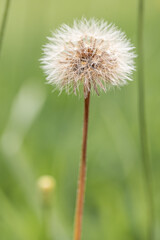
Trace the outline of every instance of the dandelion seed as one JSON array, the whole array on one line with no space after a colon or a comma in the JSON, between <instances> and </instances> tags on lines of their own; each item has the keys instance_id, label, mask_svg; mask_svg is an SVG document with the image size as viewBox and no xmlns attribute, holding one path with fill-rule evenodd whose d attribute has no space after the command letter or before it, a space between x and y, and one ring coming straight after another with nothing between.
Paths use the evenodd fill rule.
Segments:
<instances>
[{"instance_id":1,"label":"dandelion seed","mask_svg":"<svg viewBox=\"0 0 160 240\"><path fill-rule=\"evenodd\" d=\"M78 21L74 21L73 27L70 27L64 24L48 38L49 43L44 46L44 54L41 60L43 70L47 76L47 81L61 91L65 89L68 94L74 92L75 94L79 91L80 85L84 86L85 92L85 99L92 88L97 94L99 94L99 90L107 91L106 90L113 86L121 86L127 83L128 80L131 80L131 75L134 69L134 61L135 55L133 51L133 47L130 42L126 37L124 33L119 30L114 26L103 21L104 20L99 21L94 19L88 21L85 19Z\"/></svg>"}]
</instances>

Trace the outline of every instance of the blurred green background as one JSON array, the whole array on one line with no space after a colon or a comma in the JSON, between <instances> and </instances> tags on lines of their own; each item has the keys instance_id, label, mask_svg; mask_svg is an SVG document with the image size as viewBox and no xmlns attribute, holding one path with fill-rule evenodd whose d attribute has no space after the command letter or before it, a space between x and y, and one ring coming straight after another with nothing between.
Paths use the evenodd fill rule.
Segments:
<instances>
[{"instance_id":1,"label":"blurred green background","mask_svg":"<svg viewBox=\"0 0 160 240\"><path fill-rule=\"evenodd\" d=\"M69 0L11 0L7 24L0 59L0 184L0 240L52 240L68 240L72 238L77 180L81 146L83 111L83 99L73 95L68 96L63 92L59 97L57 92L52 92L52 87L46 84L44 75L40 67L39 59L42 55L42 45L46 43L46 36L50 36L51 32L63 23L72 24L74 18L89 17L101 18L114 23L125 32L135 46L137 45L137 21L138 1L130 0L83 0L79 1ZM93 240L137 240L146 239L147 213L147 204L141 160L139 135L137 89L137 74L135 73L133 82L120 90L116 89L100 96L92 96L91 101L88 148L88 166L85 207L82 239ZM147 0L145 6L145 28L144 32L146 97L149 142L152 164L155 205L156 209L156 220L155 229L156 239L160 240L160 158L159 141L160 131L159 120L160 114L159 110L160 102L159 92L160 84L160 34L159 30L160 22L160 0ZM50 213L45 215L47 219L46 228L48 239L42 238L41 234L44 214L41 202L41 197L37 189L37 180L41 175L51 174L56 180L56 190L54 191ZM0 0L0 23L1 23L5 5L5 0Z\"/></svg>"}]
</instances>

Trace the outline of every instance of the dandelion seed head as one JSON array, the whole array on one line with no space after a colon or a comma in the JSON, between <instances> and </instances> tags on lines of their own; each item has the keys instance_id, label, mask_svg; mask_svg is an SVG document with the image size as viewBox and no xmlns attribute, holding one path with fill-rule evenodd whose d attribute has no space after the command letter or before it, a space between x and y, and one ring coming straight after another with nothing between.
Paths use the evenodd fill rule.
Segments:
<instances>
[{"instance_id":1,"label":"dandelion seed head","mask_svg":"<svg viewBox=\"0 0 160 240\"><path fill-rule=\"evenodd\" d=\"M81 21L75 21L72 27L64 24L48 38L49 42L43 47L43 56L41 59L42 67L47 77L47 82L53 85L61 91L64 90L69 94L73 92L76 94L79 92L80 86L84 87L85 98L88 94L93 89L98 95L100 90L106 91L108 89L113 86L120 86L125 85L128 81L132 80L131 77L133 71L135 70L134 65L134 61L135 55L133 51L134 48L123 32L119 30L114 26L102 20L94 20L96 19L87 20L83 18Z\"/></svg>"}]
</instances>

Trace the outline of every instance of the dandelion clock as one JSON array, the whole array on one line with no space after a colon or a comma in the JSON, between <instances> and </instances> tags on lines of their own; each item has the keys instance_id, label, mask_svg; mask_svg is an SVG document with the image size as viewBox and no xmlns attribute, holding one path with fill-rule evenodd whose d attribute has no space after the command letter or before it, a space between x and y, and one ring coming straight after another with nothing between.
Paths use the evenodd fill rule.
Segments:
<instances>
[{"instance_id":1,"label":"dandelion clock","mask_svg":"<svg viewBox=\"0 0 160 240\"><path fill-rule=\"evenodd\" d=\"M102 90L105 92L112 87L125 85L128 81L132 80L131 76L134 69L134 61L135 55L133 51L133 47L130 42L126 37L124 33L119 30L114 26L102 20L94 20L96 19L87 20L83 18L82 20L74 22L72 27L64 24L48 38L48 42L43 49L43 56L41 60L42 67L46 75L47 82L53 85L55 89L58 89L61 93L64 89L68 94L72 93L79 94L83 88L84 108L84 115L83 132L81 161L78 185L77 198L75 217L74 240L81 240L81 230L83 210L86 172L86 161L87 143L88 123L89 111L90 93L95 92L98 96Z\"/></svg>"}]
</instances>

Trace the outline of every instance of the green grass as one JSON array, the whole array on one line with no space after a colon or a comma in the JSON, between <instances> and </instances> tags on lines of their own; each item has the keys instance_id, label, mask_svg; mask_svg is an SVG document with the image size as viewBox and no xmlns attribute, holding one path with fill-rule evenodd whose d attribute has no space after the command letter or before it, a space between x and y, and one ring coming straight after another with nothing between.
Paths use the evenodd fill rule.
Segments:
<instances>
[{"instance_id":1,"label":"green grass","mask_svg":"<svg viewBox=\"0 0 160 240\"><path fill-rule=\"evenodd\" d=\"M35 0L24 0L20 1L11 1L9 14L4 36L0 61L0 135L0 231L2 240L40 240L42 209L36 187L36 182L39 176L46 174L53 175L57 183L48 230L53 240L72 240L73 225L76 191L81 145L83 110L83 100L73 96L68 96L64 93L59 97L57 92L52 93L52 87L45 84L45 78L40 68L38 60L42 53L41 49L51 31L63 23L72 23L73 19L81 16L102 18L119 26L127 35L136 46L137 38L137 14L138 2L124 0L120 1L116 0L110 1L101 0L89 1L84 0L76 2L72 0L67 1ZM83 230L83 239L100 240L139 240L146 239L147 225L147 205L142 172L138 126L137 74L135 73L133 82L120 90L117 89L99 97L91 96L90 120L88 146L88 171ZM154 182L154 192L156 212L156 240L160 239L160 196L159 185L160 165L159 158L160 154L159 145L160 128L159 123L159 104L160 70L159 65L160 50L159 46L160 38L159 30L160 12L160 4L158 0L146 1L145 25L144 34L146 94L146 109L148 124L149 145L151 154ZM2 23L2 17L5 1L0 0L0 23ZM24 97L20 98L21 92Z\"/></svg>"}]
</instances>

